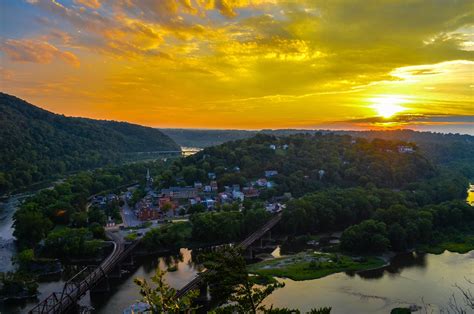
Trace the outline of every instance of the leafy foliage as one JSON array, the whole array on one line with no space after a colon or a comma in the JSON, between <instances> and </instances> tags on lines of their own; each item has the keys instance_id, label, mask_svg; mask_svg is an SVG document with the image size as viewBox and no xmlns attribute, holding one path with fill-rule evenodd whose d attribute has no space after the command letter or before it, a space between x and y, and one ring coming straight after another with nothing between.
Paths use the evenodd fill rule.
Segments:
<instances>
[{"instance_id":1,"label":"leafy foliage","mask_svg":"<svg viewBox=\"0 0 474 314\"><path fill-rule=\"evenodd\" d=\"M151 279L154 284L156 284L156 287L150 286L146 280L141 278L135 278L134 281L140 288L140 293L142 296L142 301L149 305L151 313L193 313L197 308L192 306L192 301L196 298L198 294L196 291L192 291L185 296L179 298L175 295L177 291L169 286L165 281L164 276L166 273L157 268L155 275Z\"/></svg>"},{"instance_id":2,"label":"leafy foliage","mask_svg":"<svg viewBox=\"0 0 474 314\"><path fill-rule=\"evenodd\" d=\"M10 272L6 273L0 273L0 281L1 285L0 292L0 298L4 299L13 298L18 298L35 296L38 291L38 283L29 275L23 272Z\"/></svg>"},{"instance_id":3,"label":"leafy foliage","mask_svg":"<svg viewBox=\"0 0 474 314\"><path fill-rule=\"evenodd\" d=\"M367 220L357 225L350 227L344 231L341 240L341 246L344 250L359 252L373 252L382 251L390 248L396 251L401 251L419 244L431 244L439 242L443 239L442 233L451 233L456 230L467 229L471 229L474 222L474 208L461 201L451 201L433 205L428 205L420 208L410 209L402 205L394 205L385 209L378 209L373 216L374 220Z\"/></svg>"},{"instance_id":4,"label":"leafy foliage","mask_svg":"<svg viewBox=\"0 0 474 314\"><path fill-rule=\"evenodd\" d=\"M142 240L144 245L150 250L169 249L176 249L182 246L185 242L185 240L189 240L191 231L191 225L186 222L179 222L165 225L151 230L146 233Z\"/></svg>"},{"instance_id":5,"label":"leafy foliage","mask_svg":"<svg viewBox=\"0 0 474 314\"><path fill-rule=\"evenodd\" d=\"M302 134L293 135L288 137L278 137L260 134L252 138L232 142L228 142L218 146L208 148L175 164L175 175L183 177L187 184L197 181L205 182L209 180L205 174L212 172L216 173L219 186L234 184L243 184L263 176L265 170L277 170L279 174L272 178L275 182L274 194L279 195L290 192L297 197L309 192L333 186L347 187L351 186L371 184L380 187L397 188L418 180L428 178L436 173L431 163L422 155L416 151L416 146L412 144L379 140L368 141L364 139L354 141L352 137L327 134L315 133L314 135ZM398 147L403 144L415 148L415 153L398 153ZM277 149L272 149L270 145L275 145ZM270 196L272 191L265 192ZM239 171L235 172L237 166Z\"/></svg>"},{"instance_id":6,"label":"leafy foliage","mask_svg":"<svg viewBox=\"0 0 474 314\"><path fill-rule=\"evenodd\" d=\"M266 222L269 218L270 214L262 209L255 209L242 212L236 211L205 212L193 214L190 219L192 226L192 236L193 240L211 243L226 243L235 241L248 235Z\"/></svg>"},{"instance_id":7,"label":"leafy foliage","mask_svg":"<svg viewBox=\"0 0 474 314\"><path fill-rule=\"evenodd\" d=\"M390 244L389 240L387 238L387 230L386 226L383 222L379 222L372 220L367 220L357 225L351 226L345 230L341 239L341 247L344 249L360 252L382 252L388 249Z\"/></svg>"},{"instance_id":8,"label":"leafy foliage","mask_svg":"<svg viewBox=\"0 0 474 314\"><path fill-rule=\"evenodd\" d=\"M177 144L158 130L132 124L112 121L103 121L79 118L71 118L49 112L41 109L10 95L0 93L0 193L28 186L34 183L50 179L55 175L62 175L68 172L104 166L123 161L127 159L127 154L138 152L143 152L179 150Z\"/></svg>"},{"instance_id":9,"label":"leafy foliage","mask_svg":"<svg viewBox=\"0 0 474 314\"><path fill-rule=\"evenodd\" d=\"M68 226L76 228L89 227L94 237L100 239L104 237L103 231L100 227L105 224L107 216L119 218L118 205L115 203L104 209L93 207L86 210L89 197L100 192L112 191L130 183L143 179L147 169L151 168L155 171L159 171L164 167L162 162L151 162L149 163L137 163L110 168L99 169L92 172L81 172L68 178L62 183L57 185L52 189L43 190L26 200L14 214L14 234L21 248L31 248L47 236L54 226Z\"/></svg>"},{"instance_id":10,"label":"leafy foliage","mask_svg":"<svg viewBox=\"0 0 474 314\"><path fill-rule=\"evenodd\" d=\"M82 228L68 228L66 227L55 230L48 234L45 240L44 247L45 255L50 256L67 258L76 257L91 257L97 254L102 245L102 242L93 239L92 234L88 229Z\"/></svg>"},{"instance_id":11,"label":"leafy foliage","mask_svg":"<svg viewBox=\"0 0 474 314\"><path fill-rule=\"evenodd\" d=\"M224 311L229 311L241 313L255 313L266 309L261 304L265 298L275 290L284 286L284 283L275 282L271 283L267 283L260 281L258 285L256 279L247 273L245 260L237 249L230 247L225 247L209 255L205 265L210 271L205 274L206 280L210 286L212 296L218 300L227 300L232 303L224 307Z\"/></svg>"}]
</instances>

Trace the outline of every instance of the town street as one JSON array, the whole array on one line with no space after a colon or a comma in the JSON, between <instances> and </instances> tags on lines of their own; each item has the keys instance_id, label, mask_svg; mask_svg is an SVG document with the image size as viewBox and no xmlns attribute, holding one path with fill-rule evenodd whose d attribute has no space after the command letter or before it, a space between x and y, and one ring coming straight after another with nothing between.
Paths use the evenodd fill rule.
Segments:
<instances>
[{"instance_id":1,"label":"town street","mask_svg":"<svg viewBox=\"0 0 474 314\"><path fill-rule=\"evenodd\" d=\"M126 201L124 201L124 205L121 208L122 217L124 226L127 227L135 227L140 226L142 222L136 217L134 213L132 208L130 207Z\"/></svg>"}]
</instances>

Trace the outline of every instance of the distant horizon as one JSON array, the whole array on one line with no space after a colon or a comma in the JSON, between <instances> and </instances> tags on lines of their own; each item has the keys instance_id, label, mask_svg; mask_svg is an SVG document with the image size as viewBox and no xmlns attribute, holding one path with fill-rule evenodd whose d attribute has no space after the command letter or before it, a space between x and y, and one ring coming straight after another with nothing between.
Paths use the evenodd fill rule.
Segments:
<instances>
[{"instance_id":1,"label":"distant horizon","mask_svg":"<svg viewBox=\"0 0 474 314\"><path fill-rule=\"evenodd\" d=\"M79 116L69 115L52 111L47 108L37 104L32 103L26 99L19 96L1 92L20 99L36 107L54 114L61 115L72 118L79 118L96 120L121 122L134 124L157 129L171 129L194 130L206 130L210 131L214 130L229 131L253 131L276 130L300 130L323 131L331 131L335 132L340 131L356 132L373 131L389 131L408 130L418 132L429 132L447 134L457 134L474 136L474 116L457 116L458 119L467 118L468 121L463 123L455 124L459 127L465 126L467 132L462 132L462 129L457 131L452 127L448 127L442 125L437 128L433 125L425 125L423 129L419 129L398 125L392 128L376 127L371 128L361 127L357 128L353 125L349 125L353 128L336 128L337 123L344 123L344 121L333 122L335 128L325 128L324 125L311 127L290 127L254 128L231 128L227 127L219 128L212 127L206 128L204 127L156 126L137 123L132 121L102 118L96 118L84 116ZM443 117L442 115L438 115L438 118ZM450 118L454 118L451 115ZM447 128L444 130L441 128Z\"/></svg>"}]
</instances>

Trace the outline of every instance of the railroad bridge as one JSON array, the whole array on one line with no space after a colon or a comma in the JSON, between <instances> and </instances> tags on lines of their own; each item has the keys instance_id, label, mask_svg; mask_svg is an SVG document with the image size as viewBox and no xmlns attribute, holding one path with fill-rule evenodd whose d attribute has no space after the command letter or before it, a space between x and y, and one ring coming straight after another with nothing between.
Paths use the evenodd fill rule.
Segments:
<instances>
[{"instance_id":1,"label":"railroad bridge","mask_svg":"<svg viewBox=\"0 0 474 314\"><path fill-rule=\"evenodd\" d=\"M258 240L262 238L265 234L270 233L272 228L281 220L282 212L278 213L264 225L259 229L247 237L247 238L237 245L237 248L244 250L249 250L250 257L253 257L251 245ZM204 275L210 270L206 270L198 275L184 287L177 291L177 297L181 297L193 290L201 290L201 294L203 292L200 288L204 283Z\"/></svg>"},{"instance_id":2,"label":"railroad bridge","mask_svg":"<svg viewBox=\"0 0 474 314\"><path fill-rule=\"evenodd\" d=\"M65 283L62 291L53 293L30 310L30 314L44 313L55 314L73 312L76 308L77 302L90 290L96 289L99 285L112 276L112 271L126 262L126 258L132 256L131 253L138 244L139 239L129 244L125 243L119 235L111 232L107 232L107 236L113 241L114 245L112 253L98 266L93 266L85 267L73 277ZM259 229L253 233L236 246L244 250L251 249L251 245L256 241L260 239L272 229L281 220L281 213L278 213ZM203 274L208 271L204 271L177 292L177 296L180 297L186 294L190 291L197 289L203 284Z\"/></svg>"},{"instance_id":3,"label":"railroad bridge","mask_svg":"<svg viewBox=\"0 0 474 314\"><path fill-rule=\"evenodd\" d=\"M126 262L126 258L132 256L130 254L139 242L138 240L127 244L117 233L107 232L107 236L113 241L114 245L112 253L98 266L91 266L85 267L69 280L65 284L61 292L54 292L45 299L39 303L29 311L30 314L43 313L65 313L74 311L78 300L85 295L87 291L94 289L110 277L112 272Z\"/></svg>"}]
</instances>

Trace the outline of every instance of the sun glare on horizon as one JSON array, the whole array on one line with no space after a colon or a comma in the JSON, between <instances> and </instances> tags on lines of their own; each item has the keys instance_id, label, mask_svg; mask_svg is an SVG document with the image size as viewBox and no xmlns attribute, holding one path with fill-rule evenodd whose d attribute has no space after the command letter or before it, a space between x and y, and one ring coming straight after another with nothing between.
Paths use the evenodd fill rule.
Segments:
<instances>
[{"instance_id":1,"label":"sun glare on horizon","mask_svg":"<svg viewBox=\"0 0 474 314\"><path fill-rule=\"evenodd\" d=\"M371 101L372 103L371 108L377 112L377 115L385 119L393 117L395 115L407 110L408 108L402 106L402 104L408 102L407 100L399 96L383 96L385 97L372 98Z\"/></svg>"}]
</instances>

